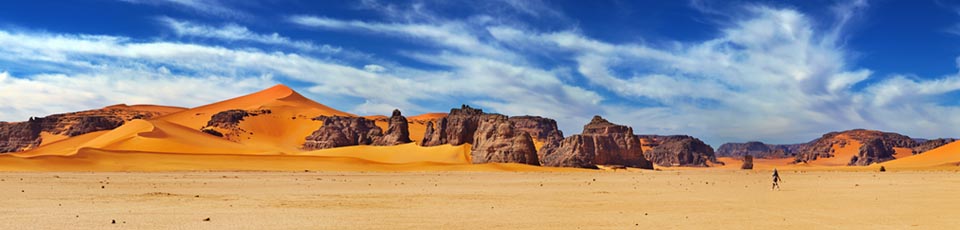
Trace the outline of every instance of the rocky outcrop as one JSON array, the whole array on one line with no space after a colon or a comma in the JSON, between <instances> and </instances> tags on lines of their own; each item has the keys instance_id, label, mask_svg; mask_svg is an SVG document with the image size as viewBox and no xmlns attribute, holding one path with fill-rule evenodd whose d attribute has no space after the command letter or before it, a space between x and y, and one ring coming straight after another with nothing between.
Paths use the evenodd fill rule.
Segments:
<instances>
[{"instance_id":1,"label":"rocky outcrop","mask_svg":"<svg viewBox=\"0 0 960 230\"><path fill-rule=\"evenodd\" d=\"M560 141L545 144L538 154L543 157L540 162L545 166L564 167L596 168L596 165L621 165L625 166L652 169L654 165L644 157L639 139L633 133L632 128L626 126L614 124L596 115L584 128L582 134L570 136Z\"/></svg>"},{"instance_id":2,"label":"rocky outcrop","mask_svg":"<svg viewBox=\"0 0 960 230\"><path fill-rule=\"evenodd\" d=\"M950 138L938 138L938 139L918 141L918 145L912 148L914 154L920 154L939 147L956 141L956 139Z\"/></svg>"},{"instance_id":3,"label":"rocky outcrop","mask_svg":"<svg viewBox=\"0 0 960 230\"><path fill-rule=\"evenodd\" d=\"M663 136L651 135L640 135L641 142L646 143L652 147L649 151L643 151L644 157L657 165L664 166L706 167L709 167L708 163L719 164L724 163L717 161L713 148L696 138L684 135Z\"/></svg>"},{"instance_id":4,"label":"rocky outcrop","mask_svg":"<svg viewBox=\"0 0 960 230\"><path fill-rule=\"evenodd\" d=\"M388 146L409 143L413 141L409 137L408 121L401 113L400 111L395 109L392 114L390 118L387 120L388 124L388 128L381 138L374 141L373 145Z\"/></svg>"},{"instance_id":5,"label":"rocky outcrop","mask_svg":"<svg viewBox=\"0 0 960 230\"><path fill-rule=\"evenodd\" d=\"M394 110L392 115L388 120L388 126L386 134L381 128L376 125L376 121L361 117L329 116L320 116L312 119L324 122L322 126L307 137L302 149L309 150L325 149L338 147L360 145L390 146L412 142L409 137L408 123L399 110Z\"/></svg>"},{"instance_id":6,"label":"rocky outcrop","mask_svg":"<svg viewBox=\"0 0 960 230\"><path fill-rule=\"evenodd\" d=\"M750 170L748 169L753 169L753 157L750 155L747 155L743 156L743 164L741 165L741 169Z\"/></svg>"},{"instance_id":7,"label":"rocky outcrop","mask_svg":"<svg viewBox=\"0 0 960 230\"><path fill-rule=\"evenodd\" d=\"M883 139L879 138L872 138L862 143L857 155L852 156L848 165L856 165L863 166L890 160L893 160L895 152L892 146L885 144Z\"/></svg>"},{"instance_id":8,"label":"rocky outcrop","mask_svg":"<svg viewBox=\"0 0 960 230\"><path fill-rule=\"evenodd\" d=\"M375 125L374 121L359 117L333 116L320 116L312 119L322 121L323 125L317 130L307 137L303 147L304 150L311 150L324 149L347 146L362 145L371 145L378 139L382 137L382 129Z\"/></svg>"},{"instance_id":9,"label":"rocky outcrop","mask_svg":"<svg viewBox=\"0 0 960 230\"><path fill-rule=\"evenodd\" d=\"M15 123L0 122L0 153L15 152L34 147L39 146L41 142L40 135L41 129L38 122L34 122L32 117L29 122L13 122Z\"/></svg>"},{"instance_id":10,"label":"rocky outcrop","mask_svg":"<svg viewBox=\"0 0 960 230\"><path fill-rule=\"evenodd\" d=\"M792 144L782 145L766 144L761 142L751 141L753 142L739 143L723 143L716 151L717 157L730 157L739 158L748 155L758 158L782 158L793 157L803 144Z\"/></svg>"},{"instance_id":11,"label":"rocky outcrop","mask_svg":"<svg viewBox=\"0 0 960 230\"><path fill-rule=\"evenodd\" d=\"M891 133L872 130L857 129L839 132L833 132L825 134L820 138L814 140L800 147L795 157L794 163L808 162L821 158L828 158L836 156L834 146L841 147L841 148L856 141L862 145L858 152L850 160L850 165L857 165L861 166L885 161L893 159L892 154L893 148L912 148L917 146L916 141L909 137L895 133Z\"/></svg>"},{"instance_id":12,"label":"rocky outcrop","mask_svg":"<svg viewBox=\"0 0 960 230\"><path fill-rule=\"evenodd\" d=\"M424 140L421 142L423 146L434 146L446 144L459 145L470 143L474 139L474 135L479 124L480 118L485 113L481 110L472 108L466 105L462 105L460 109L451 109L447 116L440 119L435 122L428 122L426 132L424 136Z\"/></svg>"},{"instance_id":13,"label":"rocky outcrop","mask_svg":"<svg viewBox=\"0 0 960 230\"><path fill-rule=\"evenodd\" d=\"M487 114L482 116L475 134L471 151L471 155L472 163L478 164L483 163L519 163L535 165L540 165L534 145L530 133L521 131L514 126L514 122L506 116L497 114Z\"/></svg>"},{"instance_id":14,"label":"rocky outcrop","mask_svg":"<svg viewBox=\"0 0 960 230\"><path fill-rule=\"evenodd\" d=\"M23 122L0 122L0 153L24 151L39 146L42 142L41 133L45 132L53 135L76 136L92 132L114 129L122 125L127 121L135 119L147 119L167 114L166 112L139 110L123 106L112 106L101 109L51 115L44 117L33 117Z\"/></svg>"},{"instance_id":15,"label":"rocky outcrop","mask_svg":"<svg viewBox=\"0 0 960 230\"><path fill-rule=\"evenodd\" d=\"M264 109L258 110L243 110L235 109L220 112L212 115L206 126L201 127L201 131L205 133L225 138L225 139L233 141L238 141L240 135L247 132L247 131L239 127L240 122L244 120L247 117L251 117L266 114L271 114L271 110Z\"/></svg>"},{"instance_id":16,"label":"rocky outcrop","mask_svg":"<svg viewBox=\"0 0 960 230\"><path fill-rule=\"evenodd\" d=\"M471 155L473 163L520 163L536 165L540 164L534 140L542 142L562 140L562 134L557 127L556 122L552 119L534 116L521 116L509 117L499 114L486 113L481 110L462 105L459 109L453 109L445 116L434 121L428 121L422 144L424 146L472 144Z\"/></svg>"},{"instance_id":17,"label":"rocky outcrop","mask_svg":"<svg viewBox=\"0 0 960 230\"><path fill-rule=\"evenodd\" d=\"M558 128L556 121L552 119L536 116L514 116L509 118L512 123L515 130L526 133L538 141L544 143L562 140L563 138L563 134Z\"/></svg>"}]
</instances>

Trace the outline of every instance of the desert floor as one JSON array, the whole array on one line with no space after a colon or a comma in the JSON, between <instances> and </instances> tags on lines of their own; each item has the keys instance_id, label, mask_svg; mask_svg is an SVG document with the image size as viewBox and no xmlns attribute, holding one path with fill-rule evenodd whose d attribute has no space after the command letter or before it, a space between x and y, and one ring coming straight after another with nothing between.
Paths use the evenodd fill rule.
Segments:
<instances>
[{"instance_id":1,"label":"desert floor","mask_svg":"<svg viewBox=\"0 0 960 230\"><path fill-rule=\"evenodd\" d=\"M780 171L785 181L781 191L771 191L769 171L697 170L673 171L611 172L214 172L86 173L79 172L0 173L0 229L564 229L623 229L644 228L671 229L954 229L960 225L960 171L897 172L819 172Z\"/></svg>"}]
</instances>

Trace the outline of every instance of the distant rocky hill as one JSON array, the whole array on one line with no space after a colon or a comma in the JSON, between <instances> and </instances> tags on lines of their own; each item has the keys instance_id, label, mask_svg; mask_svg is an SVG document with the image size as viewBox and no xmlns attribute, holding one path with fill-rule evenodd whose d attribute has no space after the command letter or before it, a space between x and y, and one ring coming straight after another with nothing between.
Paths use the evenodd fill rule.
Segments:
<instances>
[{"instance_id":1,"label":"distant rocky hill","mask_svg":"<svg viewBox=\"0 0 960 230\"><path fill-rule=\"evenodd\" d=\"M954 141L954 139L936 139L932 140L914 139L907 136L895 133L861 129L850 130L828 133L807 143L784 145L773 145L760 142L734 143L726 143L720 146L717 151L717 156L741 158L748 155L758 158L794 158L795 163L811 162L820 159L837 157L838 150L849 145L859 145L848 161L847 165L866 165L895 159L899 149L906 149L911 154L919 154Z\"/></svg>"},{"instance_id":2,"label":"distant rocky hill","mask_svg":"<svg viewBox=\"0 0 960 230\"><path fill-rule=\"evenodd\" d=\"M783 145L767 144L760 142L752 141L754 142L738 143L727 143L723 144L717 149L716 154L719 157L730 157L741 158L744 156L749 155L755 158L784 158L793 157L804 144L789 144Z\"/></svg>"},{"instance_id":3,"label":"distant rocky hill","mask_svg":"<svg viewBox=\"0 0 960 230\"><path fill-rule=\"evenodd\" d=\"M656 164L662 166L677 166L700 167L707 167L711 164L724 164L721 162L717 161L713 148L695 137L684 135L673 135L669 136L651 135L638 135L644 146L649 147L649 151L644 151L644 156Z\"/></svg>"},{"instance_id":4,"label":"distant rocky hill","mask_svg":"<svg viewBox=\"0 0 960 230\"><path fill-rule=\"evenodd\" d=\"M45 142L54 140L44 140L44 136L51 138L61 139L98 131L114 129L133 119L148 119L184 109L175 107L151 106L138 106L116 105L99 109L51 115L43 117L31 117L28 121L18 122L0 122L0 153L15 152L22 151L34 148Z\"/></svg>"}]
</instances>

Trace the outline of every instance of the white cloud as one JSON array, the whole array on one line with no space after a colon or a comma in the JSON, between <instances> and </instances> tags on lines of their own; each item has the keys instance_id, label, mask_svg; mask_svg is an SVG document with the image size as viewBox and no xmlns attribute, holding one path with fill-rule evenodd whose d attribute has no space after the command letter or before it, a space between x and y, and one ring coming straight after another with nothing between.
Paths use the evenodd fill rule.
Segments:
<instances>
[{"instance_id":1,"label":"white cloud","mask_svg":"<svg viewBox=\"0 0 960 230\"><path fill-rule=\"evenodd\" d=\"M364 66L363 65L363 69L369 72L382 72L386 71L386 68L382 66L374 64L369 64Z\"/></svg>"},{"instance_id":2,"label":"white cloud","mask_svg":"<svg viewBox=\"0 0 960 230\"><path fill-rule=\"evenodd\" d=\"M166 74L162 72L117 68L104 68L96 73L82 74L40 74L27 77L15 77L6 72L0 72L0 100L5 102L0 107L0 121L20 121L32 116L44 116L50 114L92 109L120 103L135 104L156 104L192 107L256 91L267 85L276 84L269 76L255 76L243 78L215 76L203 77L189 77Z\"/></svg>"},{"instance_id":3,"label":"white cloud","mask_svg":"<svg viewBox=\"0 0 960 230\"><path fill-rule=\"evenodd\" d=\"M250 16L247 13L233 8L218 0L117 0L119 1L134 4L155 5L153 6L161 5L172 6L198 13L213 16L229 18L246 18Z\"/></svg>"},{"instance_id":4,"label":"white cloud","mask_svg":"<svg viewBox=\"0 0 960 230\"><path fill-rule=\"evenodd\" d=\"M220 27L215 27L193 23L193 22L178 20L167 17L161 17L158 20L173 31L179 36L183 36L220 39L228 41L246 41L272 45L280 45L300 49L304 51L312 51L326 53L339 53L343 48L327 45L317 45L308 41L293 40L287 37L282 36L277 33L261 34L251 31L246 27L231 23Z\"/></svg>"},{"instance_id":5,"label":"white cloud","mask_svg":"<svg viewBox=\"0 0 960 230\"><path fill-rule=\"evenodd\" d=\"M514 53L504 51L492 44L483 42L468 23L454 21L449 21L439 24L415 23L371 23L354 20L340 20L322 17L303 15L298 15L287 18L290 22L307 27L333 30L352 31L368 31L403 37L429 40L431 44L435 44L465 53L476 54L487 56L498 56L503 59L520 61Z\"/></svg>"}]
</instances>

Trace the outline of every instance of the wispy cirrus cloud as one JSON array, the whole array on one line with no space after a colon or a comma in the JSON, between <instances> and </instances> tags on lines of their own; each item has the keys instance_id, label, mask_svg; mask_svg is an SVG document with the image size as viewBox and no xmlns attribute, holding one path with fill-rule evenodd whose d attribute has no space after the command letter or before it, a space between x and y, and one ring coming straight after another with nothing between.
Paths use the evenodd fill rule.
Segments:
<instances>
[{"instance_id":1,"label":"wispy cirrus cloud","mask_svg":"<svg viewBox=\"0 0 960 230\"><path fill-rule=\"evenodd\" d=\"M171 6L205 15L212 16L238 19L251 17L248 13L229 6L220 0L117 0L119 1L134 4L161 6Z\"/></svg>"},{"instance_id":2,"label":"wispy cirrus cloud","mask_svg":"<svg viewBox=\"0 0 960 230\"><path fill-rule=\"evenodd\" d=\"M169 28L179 36L219 39L229 41L241 41L252 42L270 45L280 45L312 52L333 53L341 52L342 48L325 44L318 45L310 41L296 40L274 33L263 34L254 32L250 30L246 27L231 23L219 27L207 25L165 17L159 17L158 21Z\"/></svg>"},{"instance_id":3,"label":"wispy cirrus cloud","mask_svg":"<svg viewBox=\"0 0 960 230\"><path fill-rule=\"evenodd\" d=\"M658 47L637 43L611 43L589 37L576 30L548 31L532 31L520 26L492 22L480 23L454 19L411 22L376 22L336 19L320 16L297 15L289 18L292 23L315 28L351 32L371 32L392 36L403 36L451 51L442 56L419 51L406 51L419 61L451 68L455 74L467 76L473 74L483 75L487 72L467 72L475 65L489 61L493 63L505 56L516 59L508 64L530 70L545 70L543 79L550 79L561 85L574 86L579 78L590 84L582 92L595 94L594 105L582 110L547 108L532 109L539 101L504 101L479 103L505 113L530 113L571 118L560 120L568 132L578 128L577 121L593 113L602 114L635 126L639 132L695 134L717 144L717 140L761 140L777 142L798 142L797 136L813 138L827 131L864 127L902 132L915 135L956 135L951 131L932 124L960 124L960 119L928 116L926 121L904 122L896 118L921 113L945 114L958 109L924 101L960 89L951 83L958 76L946 76L941 80L908 80L896 77L886 80L865 82L876 77L871 70L851 66L843 42L849 23L868 7L865 1L840 2L832 8L836 19L826 28L820 27L812 18L796 10L757 5L745 7L746 12L730 15L731 19L716 38L697 42L674 42L672 47ZM532 65L538 55L550 56L560 60L552 63ZM909 107L890 101L914 101ZM869 84L864 88L856 88L856 84ZM573 62L574 69L564 67ZM639 103L634 106L622 101ZM532 96L538 91L528 91Z\"/></svg>"}]
</instances>

